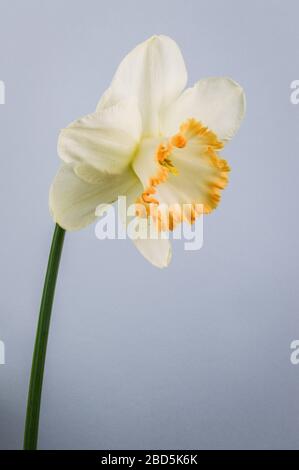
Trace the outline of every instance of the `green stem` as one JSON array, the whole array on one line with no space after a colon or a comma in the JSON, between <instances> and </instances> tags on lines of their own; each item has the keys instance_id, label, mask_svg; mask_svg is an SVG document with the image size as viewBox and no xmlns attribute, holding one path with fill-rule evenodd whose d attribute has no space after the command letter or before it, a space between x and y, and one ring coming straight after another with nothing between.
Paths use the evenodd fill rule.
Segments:
<instances>
[{"instance_id":1,"label":"green stem","mask_svg":"<svg viewBox=\"0 0 299 470\"><path fill-rule=\"evenodd\" d=\"M37 446L40 409L43 379L46 354L48 337L52 307L60 259L64 240L65 232L60 226L56 225L53 237L48 263L41 303L34 350L32 364L28 398L25 428L24 443L24 450L36 450Z\"/></svg>"}]
</instances>

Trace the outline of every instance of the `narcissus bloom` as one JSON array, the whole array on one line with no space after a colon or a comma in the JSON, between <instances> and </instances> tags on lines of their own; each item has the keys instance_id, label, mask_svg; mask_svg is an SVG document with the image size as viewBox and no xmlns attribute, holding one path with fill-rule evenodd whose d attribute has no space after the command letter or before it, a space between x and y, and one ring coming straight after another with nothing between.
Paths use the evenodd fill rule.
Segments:
<instances>
[{"instance_id":1,"label":"narcissus bloom","mask_svg":"<svg viewBox=\"0 0 299 470\"><path fill-rule=\"evenodd\" d=\"M177 45L170 37L156 36L139 45L125 57L118 68L110 86L101 99L95 112L72 123L59 134L58 152L63 163L50 189L50 209L55 221L66 230L79 230L94 221L97 207L104 203L111 203L121 195L127 196L129 203L135 203L139 215L153 218L159 230L171 230L178 224L186 220L192 223L199 214L197 204L203 204L205 214L216 208L219 202L221 190L227 185L229 168L227 162L219 157L219 152L227 141L236 133L244 114L245 100L242 88L229 78L210 78L201 80L192 87L185 90L187 74L183 58ZM167 266L170 260L171 247L168 239L148 240L137 239L134 243L144 256L155 265L161 267ZM166 205L170 208L166 220L160 208ZM177 209L187 204L192 205L188 212ZM144 210L140 215L140 205Z\"/></svg>"}]
</instances>

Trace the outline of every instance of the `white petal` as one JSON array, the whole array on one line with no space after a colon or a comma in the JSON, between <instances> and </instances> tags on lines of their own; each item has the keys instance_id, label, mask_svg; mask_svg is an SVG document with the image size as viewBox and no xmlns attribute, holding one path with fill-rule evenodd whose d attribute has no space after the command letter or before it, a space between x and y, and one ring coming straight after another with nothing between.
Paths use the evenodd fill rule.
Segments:
<instances>
[{"instance_id":1,"label":"white petal","mask_svg":"<svg viewBox=\"0 0 299 470\"><path fill-rule=\"evenodd\" d=\"M155 240L149 239L137 239L133 240L136 247L140 252L146 259L148 261L155 266L159 268L164 268L168 266L171 260L171 254L172 256L170 240L164 239L159 239Z\"/></svg>"},{"instance_id":2,"label":"white petal","mask_svg":"<svg viewBox=\"0 0 299 470\"><path fill-rule=\"evenodd\" d=\"M53 182L50 190L49 201L50 211L55 222L63 228L67 230L78 230L93 222L95 218L95 210L98 205L102 203L111 203L115 201L117 197L133 191L136 184L136 194L140 189L140 184L137 178L131 169L127 170L120 175L113 175L103 174L91 169L84 173L89 175L90 180L93 171L94 175L91 183L76 176L74 165L70 164L65 164L60 169Z\"/></svg>"},{"instance_id":3,"label":"white petal","mask_svg":"<svg viewBox=\"0 0 299 470\"><path fill-rule=\"evenodd\" d=\"M175 42L167 36L155 36L140 44L127 55L119 66L110 87L99 102L98 109L117 103L121 99L133 96L137 97L139 107L142 117L144 134L148 135L157 134L159 131L159 112L176 99L185 87L187 79L187 74L185 64L180 50Z\"/></svg>"},{"instance_id":4,"label":"white petal","mask_svg":"<svg viewBox=\"0 0 299 470\"><path fill-rule=\"evenodd\" d=\"M176 102L169 107L162 118L163 122L163 131L166 135L170 135L176 132L182 122L190 118L194 118L202 123L216 133L217 137L223 141L229 140L235 134L239 127L245 112L245 96L242 88L235 82L228 78L208 78L199 81L193 88L189 88L178 98Z\"/></svg>"},{"instance_id":5,"label":"white petal","mask_svg":"<svg viewBox=\"0 0 299 470\"><path fill-rule=\"evenodd\" d=\"M102 172L107 172L113 174L121 173L128 165L132 159L141 134L141 119L135 98L125 100L114 106L105 109L99 112L88 115L72 123L65 129L61 131L58 142L58 152L60 156L66 163L77 162L82 162L87 164Z\"/></svg>"}]
</instances>

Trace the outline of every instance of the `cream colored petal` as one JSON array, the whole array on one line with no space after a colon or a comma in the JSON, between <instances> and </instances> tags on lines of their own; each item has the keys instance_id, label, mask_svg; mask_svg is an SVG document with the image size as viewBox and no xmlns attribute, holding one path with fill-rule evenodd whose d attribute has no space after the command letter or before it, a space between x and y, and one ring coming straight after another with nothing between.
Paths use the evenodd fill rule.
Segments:
<instances>
[{"instance_id":1,"label":"cream colored petal","mask_svg":"<svg viewBox=\"0 0 299 470\"><path fill-rule=\"evenodd\" d=\"M155 240L149 239L138 239L133 241L136 247L139 251L145 258L148 261L156 267L160 268L164 268L168 266L171 260L172 253L170 241L166 239L159 239Z\"/></svg>"},{"instance_id":2,"label":"cream colored petal","mask_svg":"<svg viewBox=\"0 0 299 470\"><path fill-rule=\"evenodd\" d=\"M194 87L186 90L167 110L163 115L162 120L163 132L167 135L171 135L175 133L180 126L180 124L190 118L194 118L202 123L216 133L217 137L223 141L231 139L239 127L245 112L245 96L242 88L235 82L228 78L208 78L199 81Z\"/></svg>"},{"instance_id":3,"label":"cream colored petal","mask_svg":"<svg viewBox=\"0 0 299 470\"><path fill-rule=\"evenodd\" d=\"M135 186L139 191L140 183L132 170L128 169L119 175L111 175L98 172L91 168L85 169L85 173L78 177L76 173L76 168L71 164L64 164L60 169L55 177L50 189L49 201L50 211L54 221L67 230L78 230L88 225L94 221L96 207L100 204L114 202L118 196L124 195L128 192L132 192ZM81 178L85 175L85 181Z\"/></svg>"},{"instance_id":4,"label":"cream colored petal","mask_svg":"<svg viewBox=\"0 0 299 470\"><path fill-rule=\"evenodd\" d=\"M122 99L133 96L137 97L139 108L141 112L143 124L143 132L147 135L157 134L159 131L159 112L176 99L185 87L187 79L187 74L185 64L182 55L178 46L171 38L164 36L155 36L140 44L125 57L119 66L110 87L103 96L98 105L98 111L117 102Z\"/></svg>"},{"instance_id":5,"label":"cream colored petal","mask_svg":"<svg viewBox=\"0 0 299 470\"><path fill-rule=\"evenodd\" d=\"M86 116L74 122L68 127L61 131L58 142L58 152L63 161L67 163L79 162L87 164L102 172L106 172L113 174L121 173L128 165L132 159L140 137L141 131L141 119L135 98L124 100L116 105L95 113Z\"/></svg>"}]
</instances>

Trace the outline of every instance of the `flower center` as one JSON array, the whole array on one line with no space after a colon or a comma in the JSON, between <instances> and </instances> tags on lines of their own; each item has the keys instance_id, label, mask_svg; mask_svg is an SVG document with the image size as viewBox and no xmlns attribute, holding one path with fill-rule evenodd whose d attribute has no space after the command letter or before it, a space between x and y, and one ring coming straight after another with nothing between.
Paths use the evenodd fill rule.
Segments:
<instances>
[{"instance_id":1,"label":"flower center","mask_svg":"<svg viewBox=\"0 0 299 470\"><path fill-rule=\"evenodd\" d=\"M217 151L223 148L223 143L219 141L215 133L194 119L189 119L180 126L179 132L169 138L151 139L144 139L141 143L139 151L133 164L133 168L143 184L144 190L136 201L136 214L140 216L150 216L159 222L160 230L172 230L176 225L184 220L193 223L196 217L201 213L198 208L199 203L204 206L204 212L208 213L217 206L220 199L219 191L226 186L229 168L225 160L221 160L218 156ZM168 204L169 208L166 223L161 223L162 213L161 203ZM188 215L176 207L182 203L189 204L191 208ZM194 186L196 193L191 193Z\"/></svg>"}]
</instances>

